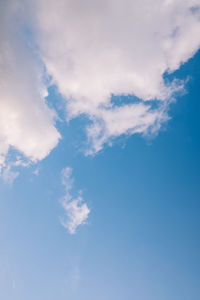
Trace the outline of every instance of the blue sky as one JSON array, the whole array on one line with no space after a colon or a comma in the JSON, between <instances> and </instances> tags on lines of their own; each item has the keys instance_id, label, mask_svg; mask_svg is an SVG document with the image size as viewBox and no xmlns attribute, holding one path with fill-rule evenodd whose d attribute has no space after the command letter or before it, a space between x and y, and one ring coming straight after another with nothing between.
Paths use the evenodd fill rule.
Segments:
<instances>
[{"instance_id":1,"label":"blue sky","mask_svg":"<svg viewBox=\"0 0 200 300\"><path fill-rule=\"evenodd\" d=\"M84 63L77 58L74 63L77 76L74 80L80 88L74 91L74 82L69 81L73 74L60 69L60 63L56 57L49 55L55 51L59 51L45 35L46 22L39 33L33 28L35 39L42 50L38 54L46 68L47 93L45 105L51 108L51 113L38 101L32 100L33 88L29 85L38 77L32 74L31 81L27 80L19 91L13 83L13 94L16 88L16 99L11 97L16 111L23 128L18 125L18 116L14 119L17 130L12 125L12 110L5 104L2 109L13 135L0 123L0 143L6 136L10 149L6 152L2 143L2 158L0 188L0 299L5 300L45 299L52 300L94 300L122 300L196 300L200 298L199 282L200 278L200 240L199 236L200 220L200 120L199 88L200 72L200 53L192 54L189 42L187 55L178 52L179 47L173 49L176 54L171 61L166 62L161 54L157 67L166 63L166 67L161 75L165 77L164 85L157 84L158 71L154 69L157 56L153 57L153 65L147 67L148 71L156 76L149 82L142 82L145 93L140 90L140 81L134 79L131 83L134 87L132 96L120 75L116 82L110 82L106 91L101 91L105 82L100 75L94 78L94 87L100 92L93 98L93 88L83 82L82 73L85 69ZM109 90L110 95L115 94L118 111L112 106L104 107ZM32 72L38 75L39 62L32 59L30 54L23 59L36 67ZM20 57L18 53L18 42L12 41L13 57ZM139 75L144 75L145 67L139 57L140 69L133 63ZM184 36L185 24L180 23L180 36L187 41L188 35ZM103 70L93 61L97 69L107 76L109 81L110 69ZM18 95L25 96L26 82L31 100L22 97L18 100ZM118 68L126 75L129 71L125 63ZM7 67L8 73L17 68L10 63ZM71 173L63 178L65 168L71 168ZM12 78L5 75L5 81L12 84ZM27 35L26 40L33 43L32 36ZM180 11L184 11L186 4L180 4ZM124 96L122 92L126 86L128 96ZM49 49L41 42L42 35ZM144 109L153 102L149 112ZM37 14L43 16L43 6ZM194 33L200 23L194 23ZM178 39L172 41L178 45L182 43ZM98 79L103 84L99 91ZM7 100L10 104L10 94L6 94ZM24 78L23 72L19 74L20 80ZM38 112L33 117L30 110ZM72 20L78 16L72 12ZM30 121L24 119L27 112ZM193 1L196 6L200 5L199 1ZM12 34L7 30L8 40ZM110 57L106 51L104 59ZM133 115L129 116L125 106ZM119 92L116 83L121 84ZM41 83L36 80L34 87ZM143 42L144 34L138 42ZM172 57L170 49L167 57ZM50 115L56 111L57 117ZM174 70L168 73L167 67ZM62 1L66 5L71 1ZM178 20L178 13L175 9L175 14ZM193 21L189 16L189 25ZM55 1L50 1L53 8ZM86 51L81 43L80 48ZM76 45L72 43L76 53ZM92 130L88 132L88 124ZM120 47L122 40L118 40ZM19 135L18 139L12 138ZM52 76L52 82L48 76Z\"/></svg>"}]
</instances>

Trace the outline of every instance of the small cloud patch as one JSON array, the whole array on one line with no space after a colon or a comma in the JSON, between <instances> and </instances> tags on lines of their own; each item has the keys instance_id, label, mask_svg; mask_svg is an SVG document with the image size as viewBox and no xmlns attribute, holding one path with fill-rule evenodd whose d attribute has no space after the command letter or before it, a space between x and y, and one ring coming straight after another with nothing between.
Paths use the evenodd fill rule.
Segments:
<instances>
[{"instance_id":1,"label":"small cloud patch","mask_svg":"<svg viewBox=\"0 0 200 300\"><path fill-rule=\"evenodd\" d=\"M70 234L75 234L78 226L85 224L87 219L90 212L90 211L86 203L83 202L82 192L81 189L78 193L78 196L74 197L71 192L73 187L74 180L72 177L72 168L68 167L66 167L66 168L62 170L62 183L65 187L65 195L62 200L61 204L65 211L66 217L66 219L61 219L61 224L68 230Z\"/></svg>"}]
</instances>

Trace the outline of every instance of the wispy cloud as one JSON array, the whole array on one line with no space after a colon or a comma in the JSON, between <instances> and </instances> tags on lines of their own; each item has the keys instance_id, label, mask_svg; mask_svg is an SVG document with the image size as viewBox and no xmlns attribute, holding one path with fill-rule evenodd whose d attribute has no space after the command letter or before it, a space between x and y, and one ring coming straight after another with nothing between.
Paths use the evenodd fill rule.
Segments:
<instances>
[{"instance_id":1,"label":"wispy cloud","mask_svg":"<svg viewBox=\"0 0 200 300\"><path fill-rule=\"evenodd\" d=\"M12 166L10 165L8 165L3 169L2 174L2 178L4 182L10 185L12 185L12 184L17 177L18 177L19 173L20 172L12 170Z\"/></svg>"},{"instance_id":2,"label":"wispy cloud","mask_svg":"<svg viewBox=\"0 0 200 300\"><path fill-rule=\"evenodd\" d=\"M37 176L39 175L40 169L38 168L36 168L33 172L34 175Z\"/></svg>"},{"instance_id":3,"label":"wispy cloud","mask_svg":"<svg viewBox=\"0 0 200 300\"><path fill-rule=\"evenodd\" d=\"M62 225L66 228L67 228L70 234L74 234L76 231L77 227L83 224L85 224L87 219L90 212L90 211L86 203L83 203L82 192L83 191L79 191L77 197L72 196L72 191L74 180L72 177L72 168L68 167L66 167L66 168L62 170L62 183L65 187L65 195L62 200L61 202L66 214L66 220L62 219L61 220Z\"/></svg>"},{"instance_id":4,"label":"wispy cloud","mask_svg":"<svg viewBox=\"0 0 200 300\"><path fill-rule=\"evenodd\" d=\"M1 171L0 169L1 175L1 176L3 180L6 184L12 185L15 180L19 175L19 168L22 167L26 167L30 166L30 161L26 161L19 156L18 155L14 161L7 160L1 167Z\"/></svg>"}]
</instances>

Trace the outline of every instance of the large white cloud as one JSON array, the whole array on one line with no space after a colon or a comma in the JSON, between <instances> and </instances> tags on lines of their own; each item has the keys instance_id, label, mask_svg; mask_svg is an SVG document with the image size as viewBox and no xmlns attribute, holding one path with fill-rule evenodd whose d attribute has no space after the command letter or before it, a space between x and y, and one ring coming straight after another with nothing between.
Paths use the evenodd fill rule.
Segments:
<instances>
[{"instance_id":1,"label":"large white cloud","mask_svg":"<svg viewBox=\"0 0 200 300\"><path fill-rule=\"evenodd\" d=\"M40 54L48 72L52 77L52 82L56 83L60 91L67 101L68 119L72 118L81 114L86 114L93 122L94 126L89 128L88 132L92 147L89 152L95 152L101 149L104 143L111 138L124 133L133 133L138 132L147 133L150 129L154 131L159 128L163 120L166 120L165 101L169 101L175 91L182 86L176 81L170 84L164 81L163 76L164 72L172 72L177 69L195 53L200 45L200 0L194 0L84 0L47 0L41 1L37 0L36 7L37 40L40 48ZM122 103L120 108L116 108L110 101L112 95L123 95L131 94L141 99L141 103L126 105ZM158 109L152 109L149 103L147 107L147 100L159 100Z\"/></svg>"},{"instance_id":2,"label":"large white cloud","mask_svg":"<svg viewBox=\"0 0 200 300\"><path fill-rule=\"evenodd\" d=\"M32 161L43 159L57 144L60 136L55 126L55 112L50 109L45 102L47 91L43 78L47 75L52 76L52 83L56 84L60 92L66 100L68 120L85 113L91 122L86 131L88 136L89 146L87 153L97 153L105 143L120 135L138 133L145 134L158 131L162 123L168 119L167 112L167 106L176 91L182 88L182 83L175 80L169 83L162 78L166 72L172 72L194 55L200 45L200 0L57 0L9 0L1 2L0 9L0 165L3 166L8 152L11 146L21 152ZM113 95L132 95L138 98L136 102L129 100L128 104L115 98L115 102L110 100Z\"/></svg>"}]
</instances>

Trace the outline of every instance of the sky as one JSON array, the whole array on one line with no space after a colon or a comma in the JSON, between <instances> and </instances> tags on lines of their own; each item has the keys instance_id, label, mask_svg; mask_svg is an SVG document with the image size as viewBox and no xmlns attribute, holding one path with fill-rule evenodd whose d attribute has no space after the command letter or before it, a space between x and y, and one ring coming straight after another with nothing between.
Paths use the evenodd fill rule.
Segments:
<instances>
[{"instance_id":1,"label":"sky","mask_svg":"<svg viewBox=\"0 0 200 300\"><path fill-rule=\"evenodd\" d=\"M76 0L1 0L0 5L0 216L0 299L5 300L95 300L200 300L200 155L200 88L200 0L194 0L88 0L84 1Z\"/></svg>"}]
</instances>

